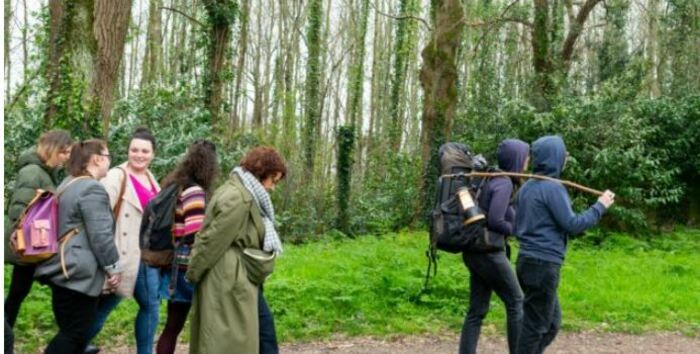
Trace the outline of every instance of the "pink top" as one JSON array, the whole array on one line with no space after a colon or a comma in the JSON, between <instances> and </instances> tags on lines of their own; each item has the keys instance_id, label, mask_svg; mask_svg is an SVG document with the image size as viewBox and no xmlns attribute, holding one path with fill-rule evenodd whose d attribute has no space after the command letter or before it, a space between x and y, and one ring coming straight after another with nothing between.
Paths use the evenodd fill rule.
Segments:
<instances>
[{"instance_id":1,"label":"pink top","mask_svg":"<svg viewBox=\"0 0 700 354\"><path fill-rule=\"evenodd\" d=\"M143 209L145 209L149 201L158 193L155 187L149 182L150 189L143 185L137 178L130 174L129 175L130 179L135 191L138 198Z\"/></svg>"}]
</instances>

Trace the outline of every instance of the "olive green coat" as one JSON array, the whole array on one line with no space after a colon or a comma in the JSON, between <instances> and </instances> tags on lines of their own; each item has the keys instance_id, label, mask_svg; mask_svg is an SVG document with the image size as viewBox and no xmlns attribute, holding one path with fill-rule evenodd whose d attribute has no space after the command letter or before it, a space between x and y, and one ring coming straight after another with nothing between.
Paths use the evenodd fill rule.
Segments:
<instances>
[{"instance_id":1,"label":"olive green coat","mask_svg":"<svg viewBox=\"0 0 700 354\"><path fill-rule=\"evenodd\" d=\"M30 149L21 154L17 163L18 170L11 196L9 201L5 223L5 250L4 254L6 263L18 264L16 257L9 247L9 240L13 225L27 206L30 201L34 198L38 189L54 192L59 181L59 168L51 168L44 164L37 154L35 149Z\"/></svg>"},{"instance_id":2,"label":"olive green coat","mask_svg":"<svg viewBox=\"0 0 700 354\"><path fill-rule=\"evenodd\" d=\"M243 185L238 177L232 177L215 191L207 208L203 227L195 241L186 278L195 285L192 309L190 353L197 354L255 354L259 352L258 287L250 282L242 262L240 250L247 248L261 248L264 232L264 226L259 208L251 195Z\"/></svg>"}]
</instances>

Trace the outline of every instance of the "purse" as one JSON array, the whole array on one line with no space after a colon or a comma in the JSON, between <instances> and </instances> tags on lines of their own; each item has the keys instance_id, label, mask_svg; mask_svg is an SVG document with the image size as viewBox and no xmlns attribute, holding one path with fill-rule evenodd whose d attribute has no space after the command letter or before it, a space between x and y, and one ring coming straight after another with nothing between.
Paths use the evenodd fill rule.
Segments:
<instances>
[{"instance_id":1,"label":"purse","mask_svg":"<svg viewBox=\"0 0 700 354\"><path fill-rule=\"evenodd\" d=\"M274 266L276 257L276 253L267 252L259 249L251 248L245 248L241 253L241 258L245 268L246 268L248 279L255 285L259 286L271 275L274 270Z\"/></svg>"}]
</instances>

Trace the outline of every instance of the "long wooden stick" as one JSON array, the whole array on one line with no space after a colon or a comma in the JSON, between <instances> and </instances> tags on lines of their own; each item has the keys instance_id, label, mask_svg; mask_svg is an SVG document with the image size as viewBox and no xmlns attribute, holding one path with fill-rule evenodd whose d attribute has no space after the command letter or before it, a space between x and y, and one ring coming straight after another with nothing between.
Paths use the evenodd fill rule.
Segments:
<instances>
[{"instance_id":1,"label":"long wooden stick","mask_svg":"<svg viewBox=\"0 0 700 354\"><path fill-rule=\"evenodd\" d=\"M546 176L540 175L509 172L472 172L470 173L463 173L442 175L441 178L470 177L491 177L508 176L517 177L532 178L551 181L561 183L567 186L592 194L598 196L602 195L604 192L594 189L572 182L566 180L562 180Z\"/></svg>"}]
</instances>

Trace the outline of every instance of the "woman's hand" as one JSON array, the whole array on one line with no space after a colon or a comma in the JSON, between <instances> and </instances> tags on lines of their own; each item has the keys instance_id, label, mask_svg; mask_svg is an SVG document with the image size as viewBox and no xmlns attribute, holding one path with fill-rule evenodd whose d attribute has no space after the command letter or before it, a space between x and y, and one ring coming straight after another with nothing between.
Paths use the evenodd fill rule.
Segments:
<instances>
[{"instance_id":1,"label":"woman's hand","mask_svg":"<svg viewBox=\"0 0 700 354\"><path fill-rule=\"evenodd\" d=\"M615 195L612 191L608 190L604 190L606 191L598 198L598 202L599 202L604 205L606 209L610 207L614 203Z\"/></svg>"},{"instance_id":2,"label":"woman's hand","mask_svg":"<svg viewBox=\"0 0 700 354\"><path fill-rule=\"evenodd\" d=\"M116 289L119 285L121 283L122 277L121 273L115 273L107 276L107 282L108 286L112 289Z\"/></svg>"}]
</instances>

